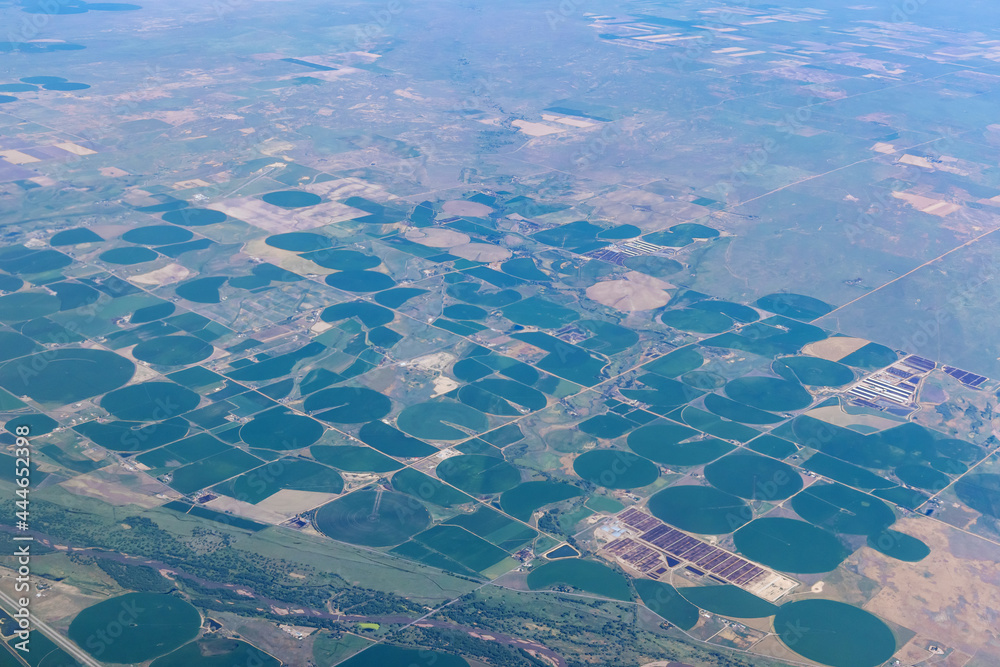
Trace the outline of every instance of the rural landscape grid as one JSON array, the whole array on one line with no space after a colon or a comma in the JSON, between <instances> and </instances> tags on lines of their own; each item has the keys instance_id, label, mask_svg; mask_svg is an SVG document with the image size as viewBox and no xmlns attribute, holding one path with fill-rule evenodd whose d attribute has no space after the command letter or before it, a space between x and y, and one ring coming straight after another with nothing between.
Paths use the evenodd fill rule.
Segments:
<instances>
[{"instance_id":1,"label":"rural landscape grid","mask_svg":"<svg viewBox=\"0 0 1000 667\"><path fill-rule=\"evenodd\" d=\"M999 665L1000 528L998 272L1000 13L992 4L912 0L863 4L592 0L496 3L383 0L330 3L251 0L135 4L56 0L0 0L0 398L4 510L0 515L0 665L425 666L537 665L982 667Z\"/></svg>"}]
</instances>

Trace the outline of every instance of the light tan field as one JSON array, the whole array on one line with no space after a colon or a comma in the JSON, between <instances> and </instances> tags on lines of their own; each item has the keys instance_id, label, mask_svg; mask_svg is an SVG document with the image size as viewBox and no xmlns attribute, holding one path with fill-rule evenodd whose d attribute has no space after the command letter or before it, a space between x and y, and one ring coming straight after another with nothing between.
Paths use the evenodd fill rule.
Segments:
<instances>
[{"instance_id":1,"label":"light tan field","mask_svg":"<svg viewBox=\"0 0 1000 667\"><path fill-rule=\"evenodd\" d=\"M20 165L33 163L41 161L40 159L16 150L8 150L4 151L0 151L0 158L1 158L10 163Z\"/></svg>"},{"instance_id":2,"label":"light tan field","mask_svg":"<svg viewBox=\"0 0 1000 667\"><path fill-rule=\"evenodd\" d=\"M832 361L838 361L869 343L869 341L863 339L851 337L832 337L821 341L810 343L803 347L802 352L804 354Z\"/></svg>"},{"instance_id":3,"label":"light tan field","mask_svg":"<svg viewBox=\"0 0 1000 667\"><path fill-rule=\"evenodd\" d=\"M329 201L305 208L289 209L269 204L255 197L239 197L209 204L207 208L219 211L256 227L274 233L304 230L365 216L366 212L335 201Z\"/></svg>"},{"instance_id":4,"label":"light tan field","mask_svg":"<svg viewBox=\"0 0 1000 667\"><path fill-rule=\"evenodd\" d=\"M172 186L172 189L179 190L202 187L207 187L211 184L201 179L192 179L188 180L175 182Z\"/></svg>"},{"instance_id":5,"label":"light tan field","mask_svg":"<svg viewBox=\"0 0 1000 667\"><path fill-rule=\"evenodd\" d=\"M762 655L767 656L793 664L818 665L821 664L809 660L790 650L780 641L776 635L769 635L756 644L751 648L752 652Z\"/></svg>"},{"instance_id":6,"label":"light tan field","mask_svg":"<svg viewBox=\"0 0 1000 667\"><path fill-rule=\"evenodd\" d=\"M853 425L864 425L880 430L891 428L900 424L898 421L874 415L861 414L857 415L851 415L845 412L838 406L826 406L807 411L806 415L837 426L846 427Z\"/></svg>"},{"instance_id":7,"label":"light tan field","mask_svg":"<svg viewBox=\"0 0 1000 667\"><path fill-rule=\"evenodd\" d=\"M145 475L129 471L119 467L110 467L86 474L77 476L59 485L65 489L76 495L96 498L116 506L134 505L149 509L163 504L169 500L181 498L181 494L158 481Z\"/></svg>"},{"instance_id":8,"label":"light tan field","mask_svg":"<svg viewBox=\"0 0 1000 667\"><path fill-rule=\"evenodd\" d=\"M621 280L604 281L591 286L585 291L589 299L624 312L631 312L655 309L666 305L671 297L667 290L672 289L673 285L664 281L636 272L630 272Z\"/></svg>"},{"instance_id":9,"label":"light tan field","mask_svg":"<svg viewBox=\"0 0 1000 667\"><path fill-rule=\"evenodd\" d=\"M407 230L404 235L406 239L428 247L439 248L448 248L468 244L471 240L469 236L463 233L448 229L432 227L430 228L412 228Z\"/></svg>"},{"instance_id":10,"label":"light tan field","mask_svg":"<svg viewBox=\"0 0 1000 667\"><path fill-rule=\"evenodd\" d=\"M217 511L244 517L269 524L277 524L289 518L283 514L279 513L226 496L220 496L203 504L207 507Z\"/></svg>"},{"instance_id":11,"label":"light tan field","mask_svg":"<svg viewBox=\"0 0 1000 667\"><path fill-rule=\"evenodd\" d=\"M334 270L323 267L309 260L302 258L295 252L283 250L267 245L264 239L257 239L247 243L243 250L247 255L265 260L287 270L303 275L311 274L324 276L334 272Z\"/></svg>"},{"instance_id":12,"label":"light tan field","mask_svg":"<svg viewBox=\"0 0 1000 667\"><path fill-rule=\"evenodd\" d=\"M42 597L33 599L31 603L31 613L46 622L52 623L72 618L83 609L101 601L100 598L83 594L78 588L61 582L46 581L51 587ZM0 589L8 595L16 599L18 595L15 591L14 587L16 575L14 571L5 567L0 567Z\"/></svg>"},{"instance_id":13,"label":"light tan field","mask_svg":"<svg viewBox=\"0 0 1000 667\"><path fill-rule=\"evenodd\" d=\"M454 355L448 352L437 352L416 358L410 361L408 365L431 371L442 372L457 359Z\"/></svg>"},{"instance_id":14,"label":"light tan field","mask_svg":"<svg viewBox=\"0 0 1000 667\"><path fill-rule=\"evenodd\" d=\"M448 393L453 390L458 388L460 384L454 380L446 376L442 375L433 379L434 392L431 395L431 399Z\"/></svg>"},{"instance_id":15,"label":"light tan field","mask_svg":"<svg viewBox=\"0 0 1000 667\"><path fill-rule=\"evenodd\" d=\"M660 231L682 222L703 216L707 212L705 208L680 199L670 199L662 195L635 189L623 189L601 194L590 199L587 203L595 207L594 217L613 220L618 224L631 224L637 226L645 232Z\"/></svg>"},{"instance_id":16,"label":"light tan field","mask_svg":"<svg viewBox=\"0 0 1000 667\"><path fill-rule=\"evenodd\" d=\"M131 280L140 284L159 286L177 283L186 279L191 275L190 270L179 264L173 263L142 275L131 276Z\"/></svg>"},{"instance_id":17,"label":"light tan field","mask_svg":"<svg viewBox=\"0 0 1000 667\"><path fill-rule=\"evenodd\" d=\"M566 127L558 127L542 123L520 120L516 120L511 123L527 135L534 137L538 137L566 131Z\"/></svg>"},{"instance_id":18,"label":"light tan field","mask_svg":"<svg viewBox=\"0 0 1000 667\"><path fill-rule=\"evenodd\" d=\"M462 200L451 200L443 203L442 208L443 212L449 215L462 216L483 217L488 215L493 212L492 208L486 205L480 203Z\"/></svg>"},{"instance_id":19,"label":"light tan field","mask_svg":"<svg viewBox=\"0 0 1000 667\"><path fill-rule=\"evenodd\" d=\"M490 263L506 260L511 256L511 252L505 248L485 243L473 243L467 234L448 229L432 227L433 228L412 228L407 230L404 235L408 240L428 247L439 248L447 248L454 255L470 260Z\"/></svg>"},{"instance_id":20,"label":"light tan field","mask_svg":"<svg viewBox=\"0 0 1000 667\"><path fill-rule=\"evenodd\" d=\"M471 261L491 263L503 261L510 258L512 253L505 248L485 243L470 243L461 245L450 247L450 253L457 256Z\"/></svg>"},{"instance_id":21,"label":"light tan field","mask_svg":"<svg viewBox=\"0 0 1000 667\"><path fill-rule=\"evenodd\" d=\"M541 114L544 121L555 122L573 127L584 128L593 126L595 122L576 117L562 116L551 114Z\"/></svg>"},{"instance_id":22,"label":"light tan field","mask_svg":"<svg viewBox=\"0 0 1000 667\"><path fill-rule=\"evenodd\" d=\"M306 491L283 489L257 504L257 507L282 516L286 519L315 508L337 497L337 494Z\"/></svg>"},{"instance_id":23,"label":"light tan field","mask_svg":"<svg viewBox=\"0 0 1000 667\"><path fill-rule=\"evenodd\" d=\"M961 205L916 194L903 192L893 192L893 197L903 200L914 208L920 211L943 218L961 209Z\"/></svg>"},{"instance_id":24,"label":"light tan field","mask_svg":"<svg viewBox=\"0 0 1000 667\"><path fill-rule=\"evenodd\" d=\"M340 68L332 71L324 71L318 70L314 71L310 71L309 76L326 81L335 81L346 76L362 71L356 68L340 66ZM288 74L278 78L284 80L298 78L300 74Z\"/></svg>"},{"instance_id":25,"label":"light tan field","mask_svg":"<svg viewBox=\"0 0 1000 667\"><path fill-rule=\"evenodd\" d=\"M903 154L898 161L899 163L914 166L918 166L926 169L933 170L935 169L934 165L925 157L910 155L912 154Z\"/></svg>"},{"instance_id":26,"label":"light tan field","mask_svg":"<svg viewBox=\"0 0 1000 667\"><path fill-rule=\"evenodd\" d=\"M71 142L62 142L53 145L56 147L78 156L84 156L93 155L98 152L95 151Z\"/></svg>"},{"instance_id":27,"label":"light tan field","mask_svg":"<svg viewBox=\"0 0 1000 667\"><path fill-rule=\"evenodd\" d=\"M978 657L991 660L982 664L1000 664L1000 632L994 620L996 610L1000 605L1000 546L931 519L910 516L899 521L892 528L923 540L931 549L931 554L918 563L906 563L889 558L867 547L862 548L849 558L845 565L885 586L866 606L869 611L949 646L971 654L984 650Z\"/></svg>"}]
</instances>

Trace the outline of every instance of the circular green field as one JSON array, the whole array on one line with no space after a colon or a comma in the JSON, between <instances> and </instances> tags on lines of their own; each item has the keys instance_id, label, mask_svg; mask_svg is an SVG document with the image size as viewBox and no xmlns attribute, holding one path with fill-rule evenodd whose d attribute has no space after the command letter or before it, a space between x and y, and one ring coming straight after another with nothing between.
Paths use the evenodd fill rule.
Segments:
<instances>
[{"instance_id":1,"label":"circular green field","mask_svg":"<svg viewBox=\"0 0 1000 667\"><path fill-rule=\"evenodd\" d=\"M746 424L763 425L781 422L783 418L771 413L732 400L717 394L708 394L705 398L704 405L712 413L730 420Z\"/></svg>"},{"instance_id":2,"label":"circular green field","mask_svg":"<svg viewBox=\"0 0 1000 667\"><path fill-rule=\"evenodd\" d=\"M793 443L769 434L765 434L757 437L746 445L749 449L773 458L783 459L796 453L798 449Z\"/></svg>"},{"instance_id":3,"label":"circular green field","mask_svg":"<svg viewBox=\"0 0 1000 667\"><path fill-rule=\"evenodd\" d=\"M427 510L418 500L402 493L362 490L334 500L318 509L315 518L316 526L321 532L335 540L368 547L380 547L398 544L429 526L431 518Z\"/></svg>"},{"instance_id":4,"label":"circular green field","mask_svg":"<svg viewBox=\"0 0 1000 667\"><path fill-rule=\"evenodd\" d=\"M466 432L478 433L487 429L489 425L487 417L481 412L463 404L450 401L441 400L417 404L404 409L397 418L397 428L417 438L433 440L454 440L465 439L470 435Z\"/></svg>"},{"instance_id":5,"label":"circular green field","mask_svg":"<svg viewBox=\"0 0 1000 667\"><path fill-rule=\"evenodd\" d=\"M199 278L176 286L174 290L177 296L196 303L204 303L208 304L221 302L220 288L227 282L228 278L219 276Z\"/></svg>"},{"instance_id":6,"label":"circular green field","mask_svg":"<svg viewBox=\"0 0 1000 667\"><path fill-rule=\"evenodd\" d=\"M494 370L471 357L456 362L452 368L452 372L455 378L463 382L473 382L493 374Z\"/></svg>"},{"instance_id":7,"label":"circular green field","mask_svg":"<svg viewBox=\"0 0 1000 667\"><path fill-rule=\"evenodd\" d=\"M347 270L328 275L324 281L331 287L354 293L366 293L384 290L392 287L396 284L394 280L386 274L374 271L360 270Z\"/></svg>"},{"instance_id":8,"label":"circular green field","mask_svg":"<svg viewBox=\"0 0 1000 667\"><path fill-rule=\"evenodd\" d=\"M840 484L830 484L818 483L812 485L791 500L792 507L798 515L811 523L822 526L838 533L862 535L877 534L895 522L895 515L889 505L869 495Z\"/></svg>"},{"instance_id":9,"label":"circular green field","mask_svg":"<svg viewBox=\"0 0 1000 667\"><path fill-rule=\"evenodd\" d=\"M573 461L574 472L583 479L608 489L628 489L644 487L655 481L659 476L659 471L656 465L647 459L627 451L606 449L595 449L582 454Z\"/></svg>"},{"instance_id":10,"label":"circular green field","mask_svg":"<svg viewBox=\"0 0 1000 667\"><path fill-rule=\"evenodd\" d=\"M12 332L4 332L0 331L0 361L5 361L26 355L38 349L38 345L32 340L20 334Z\"/></svg>"},{"instance_id":11,"label":"circular green field","mask_svg":"<svg viewBox=\"0 0 1000 667\"><path fill-rule=\"evenodd\" d=\"M404 467L401 463L369 447L352 445L331 446L327 445L318 445L311 447L310 452L315 459L320 462L346 472L374 472L378 473L394 471Z\"/></svg>"},{"instance_id":12,"label":"circular green field","mask_svg":"<svg viewBox=\"0 0 1000 667\"><path fill-rule=\"evenodd\" d=\"M176 309L175 304L168 302L162 302L157 304L137 309L131 316L128 321L132 324L141 324L146 323L172 315Z\"/></svg>"},{"instance_id":13,"label":"circular green field","mask_svg":"<svg viewBox=\"0 0 1000 667\"><path fill-rule=\"evenodd\" d=\"M704 586L685 587L678 589L678 593L690 602L703 610L713 613L736 618L760 618L774 615L779 607L734 585L710 585Z\"/></svg>"},{"instance_id":14,"label":"circular green field","mask_svg":"<svg viewBox=\"0 0 1000 667\"><path fill-rule=\"evenodd\" d=\"M51 246L55 247L67 245L75 245L89 243L100 242L104 240L103 238L88 228L73 228L59 232L52 237L49 242Z\"/></svg>"},{"instance_id":15,"label":"circular green field","mask_svg":"<svg viewBox=\"0 0 1000 667\"><path fill-rule=\"evenodd\" d=\"M712 485L721 490L744 498L772 502L783 500L792 496L802 489L803 483L801 476L793 467L783 462L755 454L743 453L734 453L718 460L705 467L704 472L705 477Z\"/></svg>"},{"instance_id":16,"label":"circular green field","mask_svg":"<svg viewBox=\"0 0 1000 667\"><path fill-rule=\"evenodd\" d=\"M810 599L787 603L781 606L774 620L775 631L783 643L794 652L816 662L834 667L875 667L890 659L896 650L896 642L892 631L881 619L859 608L832 600Z\"/></svg>"},{"instance_id":17,"label":"circular green field","mask_svg":"<svg viewBox=\"0 0 1000 667\"><path fill-rule=\"evenodd\" d=\"M401 458L422 457L428 456L438 451L436 448L420 440L409 436L381 421L377 420L363 425L358 434L359 439L374 448L387 455Z\"/></svg>"},{"instance_id":18,"label":"circular green field","mask_svg":"<svg viewBox=\"0 0 1000 667\"><path fill-rule=\"evenodd\" d=\"M202 621L199 611L191 604L176 596L150 593L131 593L106 600L82 610L73 620L68 629L68 636L82 648L104 663L140 663L166 654L193 639L199 631Z\"/></svg>"},{"instance_id":19,"label":"circular green field","mask_svg":"<svg viewBox=\"0 0 1000 667\"><path fill-rule=\"evenodd\" d=\"M240 428L240 439L252 447L277 451L288 451L310 446L322 436L325 428L314 419L293 413L284 408L279 407L260 413Z\"/></svg>"},{"instance_id":20,"label":"circular green field","mask_svg":"<svg viewBox=\"0 0 1000 667\"><path fill-rule=\"evenodd\" d=\"M213 354L214 350L213 346L198 338L181 335L171 335L144 341L136 345L132 351L132 355L135 359L156 365L185 365L192 364L207 358Z\"/></svg>"},{"instance_id":21,"label":"circular green field","mask_svg":"<svg viewBox=\"0 0 1000 667\"><path fill-rule=\"evenodd\" d=\"M270 236L265 239L266 245L284 250L296 252L306 252L326 249L332 245L332 239L325 235L309 232L290 232Z\"/></svg>"},{"instance_id":22,"label":"circular green field","mask_svg":"<svg viewBox=\"0 0 1000 667\"><path fill-rule=\"evenodd\" d=\"M653 495L648 502L648 509L654 516L683 530L704 534L727 534L742 526L752 519L752 512L745 502L738 497L711 487L687 485L669 487Z\"/></svg>"},{"instance_id":23,"label":"circular green field","mask_svg":"<svg viewBox=\"0 0 1000 667\"><path fill-rule=\"evenodd\" d=\"M280 667L281 662L272 656L243 641L226 638L203 638L197 641L189 643L167 655L155 660L149 667Z\"/></svg>"},{"instance_id":24,"label":"circular green field","mask_svg":"<svg viewBox=\"0 0 1000 667\"><path fill-rule=\"evenodd\" d=\"M689 630L697 624L700 618L699 609L682 597L674 587L664 582L641 578L634 578L632 583L645 606L658 615L683 630Z\"/></svg>"},{"instance_id":25,"label":"circular green field","mask_svg":"<svg viewBox=\"0 0 1000 667\"><path fill-rule=\"evenodd\" d=\"M801 409L811 405L812 397L800 384L782 379L759 376L737 378L726 384L725 391L726 395L733 400L765 411L782 412Z\"/></svg>"},{"instance_id":26,"label":"circular green field","mask_svg":"<svg viewBox=\"0 0 1000 667\"><path fill-rule=\"evenodd\" d=\"M444 317L457 320L483 320L488 316L488 312L480 307L467 304L454 304L444 308L442 313Z\"/></svg>"},{"instance_id":27,"label":"circular green field","mask_svg":"<svg viewBox=\"0 0 1000 667\"><path fill-rule=\"evenodd\" d=\"M692 305L691 308L711 312L721 313L739 322L747 323L754 322L760 319L760 315L752 308L748 306L732 302L719 300L705 300Z\"/></svg>"},{"instance_id":28,"label":"circular green field","mask_svg":"<svg viewBox=\"0 0 1000 667\"><path fill-rule=\"evenodd\" d=\"M877 534L869 535L867 539L868 546L890 557L906 562L918 562L930 554L930 548L922 541L909 535L888 529Z\"/></svg>"},{"instance_id":29,"label":"circular green field","mask_svg":"<svg viewBox=\"0 0 1000 667\"><path fill-rule=\"evenodd\" d=\"M568 483L547 480L525 482L503 493L500 499L501 506L508 514L524 521L528 521L534 511L546 505L582 495L582 489Z\"/></svg>"},{"instance_id":30,"label":"circular green field","mask_svg":"<svg viewBox=\"0 0 1000 667\"><path fill-rule=\"evenodd\" d=\"M134 363L110 351L89 349L59 349L50 350L8 362L0 370L0 385L16 396L26 395L39 403L63 405L76 402L116 389L129 381L135 370Z\"/></svg>"},{"instance_id":31,"label":"circular green field","mask_svg":"<svg viewBox=\"0 0 1000 667\"><path fill-rule=\"evenodd\" d=\"M785 518L762 518L753 521L736 531L733 536L736 548L747 558L781 571L800 574L829 572L835 569L846 559L850 552L833 534L806 522Z\"/></svg>"},{"instance_id":32,"label":"circular green field","mask_svg":"<svg viewBox=\"0 0 1000 667\"><path fill-rule=\"evenodd\" d=\"M100 260L111 264L122 265L131 265L151 261L159 257L158 253L148 248L142 247L123 247L106 251L99 256Z\"/></svg>"},{"instance_id":33,"label":"circular green field","mask_svg":"<svg viewBox=\"0 0 1000 667\"><path fill-rule=\"evenodd\" d=\"M4 274L0 274L0 291L5 292L13 292L19 290L24 284L23 280L14 276Z\"/></svg>"},{"instance_id":34,"label":"circular green field","mask_svg":"<svg viewBox=\"0 0 1000 667\"><path fill-rule=\"evenodd\" d=\"M42 292L18 292L11 294L0 296L0 322L9 323L19 322L39 318L57 312L60 306L59 300L56 296Z\"/></svg>"},{"instance_id":35,"label":"circular green field","mask_svg":"<svg viewBox=\"0 0 1000 667\"><path fill-rule=\"evenodd\" d=\"M619 415L612 413L594 416L586 420L578 425L579 430L585 433L601 439L611 439L618 438L634 428L634 423L627 420Z\"/></svg>"},{"instance_id":36,"label":"circular green field","mask_svg":"<svg viewBox=\"0 0 1000 667\"><path fill-rule=\"evenodd\" d=\"M785 317L806 321L810 321L829 313L833 307L818 299L803 295L791 293L775 293L759 298L755 305L760 308Z\"/></svg>"},{"instance_id":37,"label":"circular green field","mask_svg":"<svg viewBox=\"0 0 1000 667\"><path fill-rule=\"evenodd\" d=\"M643 234L640 228L630 224L626 224L613 227L605 230L597 234L598 238L610 240L621 240L634 238Z\"/></svg>"},{"instance_id":38,"label":"circular green field","mask_svg":"<svg viewBox=\"0 0 1000 667\"><path fill-rule=\"evenodd\" d=\"M304 410L310 413L319 413L314 416L322 420L337 423L359 423L372 421L386 416L392 409L391 400L384 395L366 387L334 387L317 392L308 396L304 403Z\"/></svg>"},{"instance_id":39,"label":"circular green field","mask_svg":"<svg viewBox=\"0 0 1000 667\"><path fill-rule=\"evenodd\" d=\"M814 357L803 356L799 357L787 357L776 360L773 364L774 371L786 378L793 379L782 371L786 371L804 385L836 387L846 385L854 380L854 373L850 368L834 361Z\"/></svg>"},{"instance_id":40,"label":"circular green field","mask_svg":"<svg viewBox=\"0 0 1000 667\"><path fill-rule=\"evenodd\" d=\"M212 209L190 208L185 208L180 210L165 213L160 217L165 221L174 224L185 226L203 226L220 223L226 220L228 216L224 213Z\"/></svg>"},{"instance_id":41,"label":"circular green field","mask_svg":"<svg viewBox=\"0 0 1000 667\"><path fill-rule=\"evenodd\" d=\"M373 268L381 264L381 260L377 257L353 250L339 249L321 250L303 255L303 257L325 268L341 271L349 270L356 271Z\"/></svg>"},{"instance_id":42,"label":"circular green field","mask_svg":"<svg viewBox=\"0 0 1000 667\"><path fill-rule=\"evenodd\" d=\"M154 225L133 229L123 234L121 238L130 243L157 246L180 243L190 240L193 236L192 231L171 225Z\"/></svg>"},{"instance_id":43,"label":"circular green field","mask_svg":"<svg viewBox=\"0 0 1000 667\"><path fill-rule=\"evenodd\" d=\"M690 308L666 311L660 318L662 323L673 328L691 332L711 334L724 332L733 326L733 320L722 313Z\"/></svg>"},{"instance_id":44,"label":"circular green field","mask_svg":"<svg viewBox=\"0 0 1000 667\"><path fill-rule=\"evenodd\" d=\"M726 381L724 377L715 373L707 371L693 371L683 375L680 380L691 387L705 391L711 391L720 388L725 385Z\"/></svg>"},{"instance_id":45,"label":"circular green field","mask_svg":"<svg viewBox=\"0 0 1000 667\"><path fill-rule=\"evenodd\" d=\"M605 597L625 601L631 600L631 594L626 578L620 573L599 562L572 558L549 562L531 570L527 578L528 587L532 590L542 590L560 585L566 586Z\"/></svg>"},{"instance_id":46,"label":"circular green field","mask_svg":"<svg viewBox=\"0 0 1000 667\"><path fill-rule=\"evenodd\" d=\"M894 474L904 483L910 486L934 492L940 491L947 487L951 480L947 475L923 463L911 463L899 466L894 469Z\"/></svg>"},{"instance_id":47,"label":"circular green field","mask_svg":"<svg viewBox=\"0 0 1000 667\"><path fill-rule=\"evenodd\" d=\"M36 85L48 85L58 83L66 82L69 80L63 77L44 75L37 76L24 77L20 79L21 82Z\"/></svg>"},{"instance_id":48,"label":"circular green field","mask_svg":"<svg viewBox=\"0 0 1000 667\"><path fill-rule=\"evenodd\" d=\"M108 393L101 399L101 407L119 419L129 421L159 421L173 417L193 409L200 401L200 395L182 386L172 382L158 382L154 381L131 385Z\"/></svg>"},{"instance_id":49,"label":"circular green field","mask_svg":"<svg viewBox=\"0 0 1000 667\"><path fill-rule=\"evenodd\" d=\"M390 310L382 306L359 300L351 302L340 303L329 306L322 311L320 317L325 322L335 322L350 318L355 317L365 326L370 329L391 323L396 315Z\"/></svg>"},{"instance_id":50,"label":"circular green field","mask_svg":"<svg viewBox=\"0 0 1000 667\"><path fill-rule=\"evenodd\" d=\"M153 424L129 421L118 421L104 422L92 421L76 426L74 430L101 446L113 451L126 452L143 451L169 443L184 437L189 429L188 424L182 417Z\"/></svg>"},{"instance_id":51,"label":"circular green field","mask_svg":"<svg viewBox=\"0 0 1000 667\"><path fill-rule=\"evenodd\" d=\"M284 190L265 194L261 197L266 203L284 208L300 208L313 206L322 202L322 198L318 195L312 193L296 190Z\"/></svg>"},{"instance_id":52,"label":"circular green field","mask_svg":"<svg viewBox=\"0 0 1000 667\"><path fill-rule=\"evenodd\" d=\"M61 282L48 285L48 288L55 292L57 297L60 301L60 311L70 310L95 303L100 299L101 294L96 290L86 285L72 282Z\"/></svg>"},{"instance_id":53,"label":"circular green field","mask_svg":"<svg viewBox=\"0 0 1000 667\"><path fill-rule=\"evenodd\" d=\"M889 365L897 360L898 356L893 350L885 346L875 343L868 343L861 348L840 359L839 362L846 365L861 368L867 370L875 370Z\"/></svg>"},{"instance_id":54,"label":"circular green field","mask_svg":"<svg viewBox=\"0 0 1000 667\"><path fill-rule=\"evenodd\" d=\"M60 252L50 249L31 249L15 247L11 248L5 248L2 257L2 269L11 274L37 274L56 270L68 266L74 262L72 258Z\"/></svg>"},{"instance_id":55,"label":"circular green field","mask_svg":"<svg viewBox=\"0 0 1000 667\"><path fill-rule=\"evenodd\" d=\"M735 446L715 438L708 438L684 443L680 441L698 434L696 430L680 425L668 423L656 423L641 428L628 435L627 444L632 451L653 461L667 465L685 466L700 465L713 460L731 451Z\"/></svg>"},{"instance_id":56,"label":"circular green field","mask_svg":"<svg viewBox=\"0 0 1000 667\"><path fill-rule=\"evenodd\" d=\"M446 485L434 478L417 471L412 468L404 468L392 476L391 486L396 490L417 498L424 502L431 503L443 507L451 507L472 502L472 498L450 486Z\"/></svg>"},{"instance_id":57,"label":"circular green field","mask_svg":"<svg viewBox=\"0 0 1000 667\"><path fill-rule=\"evenodd\" d=\"M25 426L28 427L30 437L36 437L46 435L59 426L58 422L46 415L34 413L21 415L9 420L4 424L4 428L7 432L16 434L16 428Z\"/></svg>"},{"instance_id":58,"label":"circular green field","mask_svg":"<svg viewBox=\"0 0 1000 667\"><path fill-rule=\"evenodd\" d=\"M65 92L82 90L90 88L90 85L82 83L72 82L59 82L43 85L44 89L52 91L61 91Z\"/></svg>"},{"instance_id":59,"label":"circular green field","mask_svg":"<svg viewBox=\"0 0 1000 667\"><path fill-rule=\"evenodd\" d=\"M479 495L486 495L503 492L516 486L521 480L520 471L514 466L501 458L484 455L473 454L451 457L438 464L436 471L439 478L470 494Z\"/></svg>"}]
</instances>

